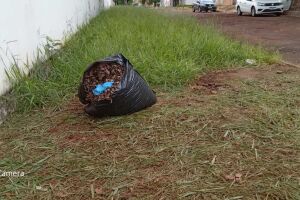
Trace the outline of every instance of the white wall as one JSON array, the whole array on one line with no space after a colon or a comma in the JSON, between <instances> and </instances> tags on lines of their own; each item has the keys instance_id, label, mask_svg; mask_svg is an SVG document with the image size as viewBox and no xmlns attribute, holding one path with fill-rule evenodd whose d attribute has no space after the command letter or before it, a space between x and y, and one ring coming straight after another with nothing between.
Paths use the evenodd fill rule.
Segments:
<instances>
[{"instance_id":1,"label":"white wall","mask_svg":"<svg viewBox=\"0 0 300 200\"><path fill-rule=\"evenodd\" d=\"M24 63L32 63L37 55L37 48L41 48L46 43L46 36L58 40L62 40L72 32L76 31L77 27L88 21L92 17L96 15L103 8L107 8L113 5L113 0L0 0L0 95L5 93L10 87L5 71L11 69L12 57L14 57L17 61L19 66L24 69Z\"/></svg>"},{"instance_id":2,"label":"white wall","mask_svg":"<svg viewBox=\"0 0 300 200\"><path fill-rule=\"evenodd\" d=\"M161 0L160 3L161 6L164 7L168 7L173 6L172 3L173 5L173 1L171 0Z\"/></svg>"},{"instance_id":3,"label":"white wall","mask_svg":"<svg viewBox=\"0 0 300 200\"><path fill-rule=\"evenodd\" d=\"M173 6L173 0L161 0L160 3L162 7L168 7ZM180 4L185 5L193 5L194 2L195 4L196 0L179 0L179 6Z\"/></svg>"},{"instance_id":4,"label":"white wall","mask_svg":"<svg viewBox=\"0 0 300 200\"><path fill-rule=\"evenodd\" d=\"M195 0L182 0L182 4L187 5L192 5L197 1Z\"/></svg>"}]
</instances>

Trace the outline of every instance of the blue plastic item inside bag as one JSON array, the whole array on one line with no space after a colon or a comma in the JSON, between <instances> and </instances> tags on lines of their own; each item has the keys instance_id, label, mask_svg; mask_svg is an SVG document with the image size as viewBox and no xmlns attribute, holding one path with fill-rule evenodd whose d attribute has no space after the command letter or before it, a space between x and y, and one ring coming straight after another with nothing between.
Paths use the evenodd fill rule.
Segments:
<instances>
[{"instance_id":1,"label":"blue plastic item inside bag","mask_svg":"<svg viewBox=\"0 0 300 200\"><path fill-rule=\"evenodd\" d=\"M92 90L93 94L96 96L97 96L105 92L108 88L112 87L112 86L114 82L113 81L111 82L104 82L106 83L96 85L95 89Z\"/></svg>"}]
</instances>

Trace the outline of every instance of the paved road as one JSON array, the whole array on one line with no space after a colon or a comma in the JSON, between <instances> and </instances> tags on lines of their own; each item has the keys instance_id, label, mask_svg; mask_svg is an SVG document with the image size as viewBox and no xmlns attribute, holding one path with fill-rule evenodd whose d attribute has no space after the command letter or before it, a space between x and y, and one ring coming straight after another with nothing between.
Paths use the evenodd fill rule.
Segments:
<instances>
[{"instance_id":1,"label":"paved road","mask_svg":"<svg viewBox=\"0 0 300 200\"><path fill-rule=\"evenodd\" d=\"M261 16L257 17L245 16L237 16L233 13L195 13L194 15L198 18L200 22L206 23L208 21L212 21L224 32L230 36L236 39L245 41L263 46L271 50L278 50L283 56L284 60L295 64L300 65L300 17L285 16L287 15L278 17L274 16Z\"/></svg>"}]
</instances>

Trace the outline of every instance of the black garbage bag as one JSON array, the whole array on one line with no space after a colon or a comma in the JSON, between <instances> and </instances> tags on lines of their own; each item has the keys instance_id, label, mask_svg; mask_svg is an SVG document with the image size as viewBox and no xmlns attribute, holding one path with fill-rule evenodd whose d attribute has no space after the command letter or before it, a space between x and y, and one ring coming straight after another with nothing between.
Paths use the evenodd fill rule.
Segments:
<instances>
[{"instance_id":1,"label":"black garbage bag","mask_svg":"<svg viewBox=\"0 0 300 200\"><path fill-rule=\"evenodd\" d=\"M136 70L134 70L132 65L122 54L118 54L93 63L86 69L83 75L82 81L80 85L78 95L81 102L86 105L84 110L88 114L95 117L116 116L130 114L141 110L151 106L156 103L157 99L155 94L153 90L151 90L146 82ZM98 101L92 101L87 98L88 92L84 85L84 81L89 74L89 72L95 68L99 67L102 64L117 64L123 68L123 74L119 83L115 91L111 94L111 98L108 100L106 99Z\"/></svg>"}]
</instances>

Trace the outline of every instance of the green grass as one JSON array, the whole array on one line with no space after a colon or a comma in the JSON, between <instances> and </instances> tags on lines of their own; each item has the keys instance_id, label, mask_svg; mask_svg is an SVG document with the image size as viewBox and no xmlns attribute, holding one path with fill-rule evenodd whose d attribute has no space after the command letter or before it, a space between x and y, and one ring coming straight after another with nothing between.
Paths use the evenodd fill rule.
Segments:
<instances>
[{"instance_id":1,"label":"green grass","mask_svg":"<svg viewBox=\"0 0 300 200\"><path fill-rule=\"evenodd\" d=\"M276 55L268 53L261 49L242 44L231 40L218 33L214 28L206 26L200 26L196 19L191 17L163 13L153 10L141 8L121 7L117 7L102 12L87 25L83 27L73 36L67 41L61 51L54 55L43 64L38 64L30 77L24 78L15 86L12 93L17 99L18 111L27 111L33 108L53 105L57 105L75 93L81 78L82 73L89 63L117 53L122 53L132 62L135 67L150 84L152 87L167 88L180 88L188 82L193 79L196 74L209 70L226 68L238 65L243 65L246 58L256 59L259 63L266 62L272 62L276 60Z\"/></svg>"},{"instance_id":2,"label":"green grass","mask_svg":"<svg viewBox=\"0 0 300 200\"><path fill-rule=\"evenodd\" d=\"M196 84L184 87L197 73L243 65L246 58L256 59L259 63L275 61L276 57L259 49L240 44L225 38L210 27L202 27L192 18L168 14L162 14L152 10L133 8L114 8L102 13L67 42L62 50L43 64L48 68L36 68L30 78L25 78L15 87L13 94L18 97L19 109L24 111L36 108L30 112L16 113L0 127L0 171L23 171L26 175L22 177L0 177L0 199L152 199L276 199L300 199L299 187L300 183L300 70L291 67L275 65L248 69L250 72L238 70L230 73L211 74L210 84L220 86L219 90L209 94L206 87ZM100 119L91 118L84 113L82 106L76 98L70 98L75 92L81 75L87 64L116 52L122 52L157 90L158 102L152 107L132 115ZM242 174L241 181L228 180L227 176ZM63 104L58 107L53 105Z\"/></svg>"},{"instance_id":3,"label":"green grass","mask_svg":"<svg viewBox=\"0 0 300 200\"><path fill-rule=\"evenodd\" d=\"M16 116L0 128L1 138L0 154L0 170L14 170L26 172L26 176L19 178L0 177L0 199L79 199L120 199L253 199L284 199L298 200L300 196L299 188L300 166L300 71L292 68L263 67L262 69L253 69L259 76L248 75L252 79L231 77L218 84L226 86L213 95L207 95L206 90L186 88L185 92L158 93L158 103L149 109L127 116L99 119L92 119L84 114L78 102L74 101L63 106L61 110L47 109L32 112L27 116ZM242 174L241 182L229 181L224 177L234 174ZM283 74L277 74L276 70L282 70Z\"/></svg>"}]
</instances>

